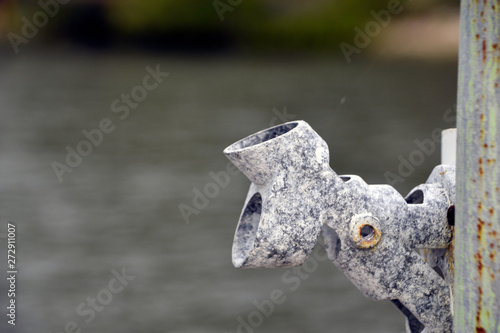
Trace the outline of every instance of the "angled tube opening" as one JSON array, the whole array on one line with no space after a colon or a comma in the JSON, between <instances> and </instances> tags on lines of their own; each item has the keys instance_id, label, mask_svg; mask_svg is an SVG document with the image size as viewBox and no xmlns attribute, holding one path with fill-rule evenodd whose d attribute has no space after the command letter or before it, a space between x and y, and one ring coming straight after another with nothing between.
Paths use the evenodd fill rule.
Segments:
<instances>
[{"instance_id":1,"label":"angled tube opening","mask_svg":"<svg viewBox=\"0 0 500 333\"><path fill-rule=\"evenodd\" d=\"M242 214L235 234L232 252L232 257L233 265L238 268L242 267L254 245L262 210L262 198L260 193L255 193L248 202Z\"/></svg>"},{"instance_id":2,"label":"angled tube opening","mask_svg":"<svg viewBox=\"0 0 500 333\"><path fill-rule=\"evenodd\" d=\"M227 154L247 148L260 144L273 139L287 133L293 129L298 126L299 122L291 122L275 126L270 128L256 133L238 141L230 146L226 148L224 152Z\"/></svg>"}]
</instances>

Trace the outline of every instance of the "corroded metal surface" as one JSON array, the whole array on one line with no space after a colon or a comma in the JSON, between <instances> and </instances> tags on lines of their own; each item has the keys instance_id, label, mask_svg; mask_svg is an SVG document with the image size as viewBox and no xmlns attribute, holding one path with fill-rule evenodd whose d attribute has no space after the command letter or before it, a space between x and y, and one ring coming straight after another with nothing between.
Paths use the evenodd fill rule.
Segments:
<instances>
[{"instance_id":1,"label":"corroded metal surface","mask_svg":"<svg viewBox=\"0 0 500 333\"><path fill-rule=\"evenodd\" d=\"M405 200L391 185L367 185L360 177L353 175L338 176L329 166L329 154L327 145L309 125L301 120L280 125L254 134L226 148L225 154L252 182L237 228L233 245L233 265L243 268L297 266L303 263L311 252L322 230L329 258L358 288L366 297L376 300L390 300L407 316L407 332L452 332L452 318L449 286L434 267L427 264L414 249L446 249L450 243L452 235L448 222L448 211L453 204L454 188L448 181L454 172L454 166L437 166L426 184L416 187Z\"/></svg>"},{"instance_id":2,"label":"corroded metal surface","mask_svg":"<svg viewBox=\"0 0 500 333\"><path fill-rule=\"evenodd\" d=\"M484 333L500 332L500 261L498 253L500 249L500 183L500 168L497 162L500 156L500 120L499 116L500 98L499 86L500 80L500 5L498 1L486 0L482 1L462 0L459 64L459 74L457 116L458 141L457 150L457 196L455 234L455 331L467 333L475 332Z\"/></svg>"}]
</instances>

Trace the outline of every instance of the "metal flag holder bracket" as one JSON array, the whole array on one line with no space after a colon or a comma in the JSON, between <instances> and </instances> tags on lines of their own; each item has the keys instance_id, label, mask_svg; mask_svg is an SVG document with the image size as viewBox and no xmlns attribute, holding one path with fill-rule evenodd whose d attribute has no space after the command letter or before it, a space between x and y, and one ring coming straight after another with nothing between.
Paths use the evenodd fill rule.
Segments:
<instances>
[{"instance_id":1,"label":"metal flag holder bracket","mask_svg":"<svg viewBox=\"0 0 500 333\"><path fill-rule=\"evenodd\" d=\"M390 185L369 185L356 175L337 175L329 165L329 150L324 140L305 121L294 121L266 129L240 140L224 150L225 155L252 181L235 233L231 259L236 268L267 268L297 266L302 264L311 253L321 232L325 241L325 247L329 258L366 297L375 300L390 300L406 317L406 330L410 333L422 332L445 333L453 331L452 293L453 289L453 252L452 245L455 197L455 166L442 164L434 168L426 183L416 187L404 198Z\"/></svg>"}]
</instances>

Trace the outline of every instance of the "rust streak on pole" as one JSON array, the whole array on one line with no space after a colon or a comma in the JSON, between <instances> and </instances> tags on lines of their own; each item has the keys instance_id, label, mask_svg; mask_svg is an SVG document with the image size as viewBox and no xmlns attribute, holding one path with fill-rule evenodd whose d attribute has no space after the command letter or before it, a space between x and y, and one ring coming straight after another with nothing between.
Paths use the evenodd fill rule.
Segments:
<instances>
[{"instance_id":1,"label":"rust streak on pole","mask_svg":"<svg viewBox=\"0 0 500 333\"><path fill-rule=\"evenodd\" d=\"M455 251L454 332L467 333L489 333L500 332L500 185L498 181L500 177L500 120L499 116L500 96L499 80L500 76L500 3L492 0L461 0L461 19L457 116L458 137L457 154L457 188L455 234Z\"/></svg>"}]
</instances>

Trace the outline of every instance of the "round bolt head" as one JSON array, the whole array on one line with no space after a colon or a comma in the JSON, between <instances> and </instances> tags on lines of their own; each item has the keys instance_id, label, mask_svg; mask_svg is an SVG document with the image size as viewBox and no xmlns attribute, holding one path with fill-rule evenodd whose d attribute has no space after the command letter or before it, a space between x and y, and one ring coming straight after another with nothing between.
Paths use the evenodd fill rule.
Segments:
<instances>
[{"instance_id":1,"label":"round bolt head","mask_svg":"<svg viewBox=\"0 0 500 333\"><path fill-rule=\"evenodd\" d=\"M369 214L359 214L352 217L350 227L350 232L351 238L356 247L360 248L365 249L371 248L378 244L381 238L382 234L379 221L377 218Z\"/></svg>"}]
</instances>

